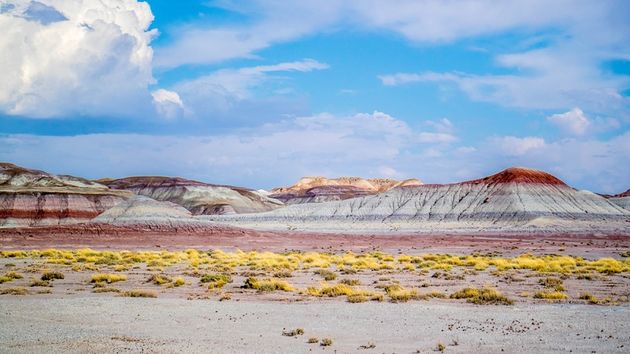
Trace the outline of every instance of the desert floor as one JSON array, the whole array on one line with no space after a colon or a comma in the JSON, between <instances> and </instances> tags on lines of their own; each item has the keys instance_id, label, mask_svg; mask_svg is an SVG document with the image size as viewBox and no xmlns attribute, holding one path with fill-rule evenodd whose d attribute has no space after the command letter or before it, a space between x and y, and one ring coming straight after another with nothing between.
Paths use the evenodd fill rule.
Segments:
<instances>
[{"instance_id":1,"label":"desert floor","mask_svg":"<svg viewBox=\"0 0 630 354\"><path fill-rule=\"evenodd\" d=\"M439 351L440 345L445 352L525 352L628 353L630 346L630 239L626 236L578 235L354 235L269 233L217 235L152 235L144 233L121 235L97 235L5 234L0 235L0 352L250 352L254 353L339 352L407 353ZM468 287L473 295L456 296ZM325 338L333 340L330 346L320 345ZM290 332L302 329L304 334Z\"/></svg>"},{"instance_id":2,"label":"desert floor","mask_svg":"<svg viewBox=\"0 0 630 354\"><path fill-rule=\"evenodd\" d=\"M445 352L458 353L520 353L567 352L582 353L627 353L630 345L630 306L610 307L560 304L522 305L508 307L416 302L403 304L379 303L348 304L343 302L319 303L286 303L253 301L229 302L171 299L87 298L48 298L5 298L0 301L0 352L64 353L87 352L142 352L291 353L313 352L328 353L360 352L371 353L434 353L442 342ZM333 344L329 347L307 343L310 337L330 338ZM282 333L294 328L304 328L304 335L287 336Z\"/></svg>"}]
</instances>

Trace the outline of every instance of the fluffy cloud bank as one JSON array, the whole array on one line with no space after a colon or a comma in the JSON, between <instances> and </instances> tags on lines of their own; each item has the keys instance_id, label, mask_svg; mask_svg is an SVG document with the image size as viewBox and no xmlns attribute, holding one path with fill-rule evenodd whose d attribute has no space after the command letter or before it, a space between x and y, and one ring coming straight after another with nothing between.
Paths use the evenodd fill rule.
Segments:
<instances>
[{"instance_id":1,"label":"fluffy cloud bank","mask_svg":"<svg viewBox=\"0 0 630 354\"><path fill-rule=\"evenodd\" d=\"M369 177L392 176L399 178L417 177L429 183L444 183L476 178L493 173L510 166L526 166L550 171L573 186L599 192L616 193L627 189L630 173L626 166L630 150L630 132L616 136L606 141L592 138L547 141L539 137L493 137L480 141L474 146L460 146L450 139L420 139L423 133L448 134L415 130L404 122L382 112L375 112L344 116L321 114L290 119L234 134L218 134L195 136L165 136L130 134L100 134L69 136L50 136L16 135L0 136L0 159L31 167L94 178L146 174L175 175L217 183L238 184L255 188L267 188L288 184L305 175L357 175ZM430 123L444 129L453 130L452 124L441 121Z\"/></svg>"},{"instance_id":2,"label":"fluffy cloud bank","mask_svg":"<svg viewBox=\"0 0 630 354\"><path fill-rule=\"evenodd\" d=\"M149 44L156 31L147 30L154 18L147 3L134 0L78 0L74 1L52 0L29 1L25 0L9 0L1 2L0 11L0 63L2 78L0 82L0 111L10 114L34 117L51 117L69 115L91 115L104 116L138 114L151 108L151 97L146 87L153 82L152 71L152 49Z\"/></svg>"}]
</instances>

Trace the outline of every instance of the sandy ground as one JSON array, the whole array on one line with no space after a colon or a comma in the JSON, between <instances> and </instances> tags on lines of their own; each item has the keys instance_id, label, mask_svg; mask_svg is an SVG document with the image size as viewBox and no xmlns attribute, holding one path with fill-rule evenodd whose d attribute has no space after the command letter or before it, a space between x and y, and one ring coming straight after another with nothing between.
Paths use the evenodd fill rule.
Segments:
<instances>
[{"instance_id":1,"label":"sandy ground","mask_svg":"<svg viewBox=\"0 0 630 354\"><path fill-rule=\"evenodd\" d=\"M398 304L384 303L349 304L345 303L303 304L297 303L190 301L179 299L75 298L38 299L34 298L2 298L0 304L0 352L9 353L152 352L283 353L319 352L324 353L364 352L369 353L428 353L436 351L438 343L446 345L446 352L457 353L573 352L580 353L627 353L630 347L630 306L603 307L599 306L569 305L476 306L455 304L419 303ZM329 348L307 343L309 337L331 338L334 342ZM305 335L293 337L283 336L282 331L302 327ZM360 349L371 343L376 346L371 349Z\"/></svg>"}]
</instances>

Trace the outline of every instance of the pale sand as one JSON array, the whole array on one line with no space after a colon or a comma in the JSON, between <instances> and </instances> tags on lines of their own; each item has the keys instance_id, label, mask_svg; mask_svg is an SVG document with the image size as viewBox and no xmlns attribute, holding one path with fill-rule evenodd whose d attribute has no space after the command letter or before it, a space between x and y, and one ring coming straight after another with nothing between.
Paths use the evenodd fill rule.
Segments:
<instances>
[{"instance_id":1,"label":"pale sand","mask_svg":"<svg viewBox=\"0 0 630 354\"><path fill-rule=\"evenodd\" d=\"M3 296L0 300L0 353L137 352L290 353L313 352L329 353L338 352L393 353L435 352L438 342L446 344L446 353L509 353L522 352L627 353L630 349L630 306L551 305L481 306L427 302L399 304L385 303L350 304L343 302L311 303L249 302L169 299L89 298L38 298ZM334 345L326 348L306 343L311 336L332 338ZM283 328L292 329L302 327L306 334L296 337L282 336ZM373 349L358 349L370 342L377 346Z\"/></svg>"}]
</instances>

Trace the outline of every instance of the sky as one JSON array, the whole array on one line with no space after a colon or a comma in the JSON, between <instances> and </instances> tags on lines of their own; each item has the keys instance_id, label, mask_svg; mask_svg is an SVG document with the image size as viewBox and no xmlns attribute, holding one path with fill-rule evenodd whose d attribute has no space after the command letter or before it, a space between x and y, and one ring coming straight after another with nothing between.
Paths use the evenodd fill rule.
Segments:
<instances>
[{"instance_id":1,"label":"sky","mask_svg":"<svg viewBox=\"0 0 630 354\"><path fill-rule=\"evenodd\" d=\"M511 166L524 166L549 171L575 188L614 194L630 189L630 3L626 1L556 1L306 0L177 1L161 0L0 0L0 160L51 172L93 178L144 175L180 176L207 182L267 189L290 184L305 175L418 178L427 183L449 183L486 176Z\"/></svg>"}]
</instances>

